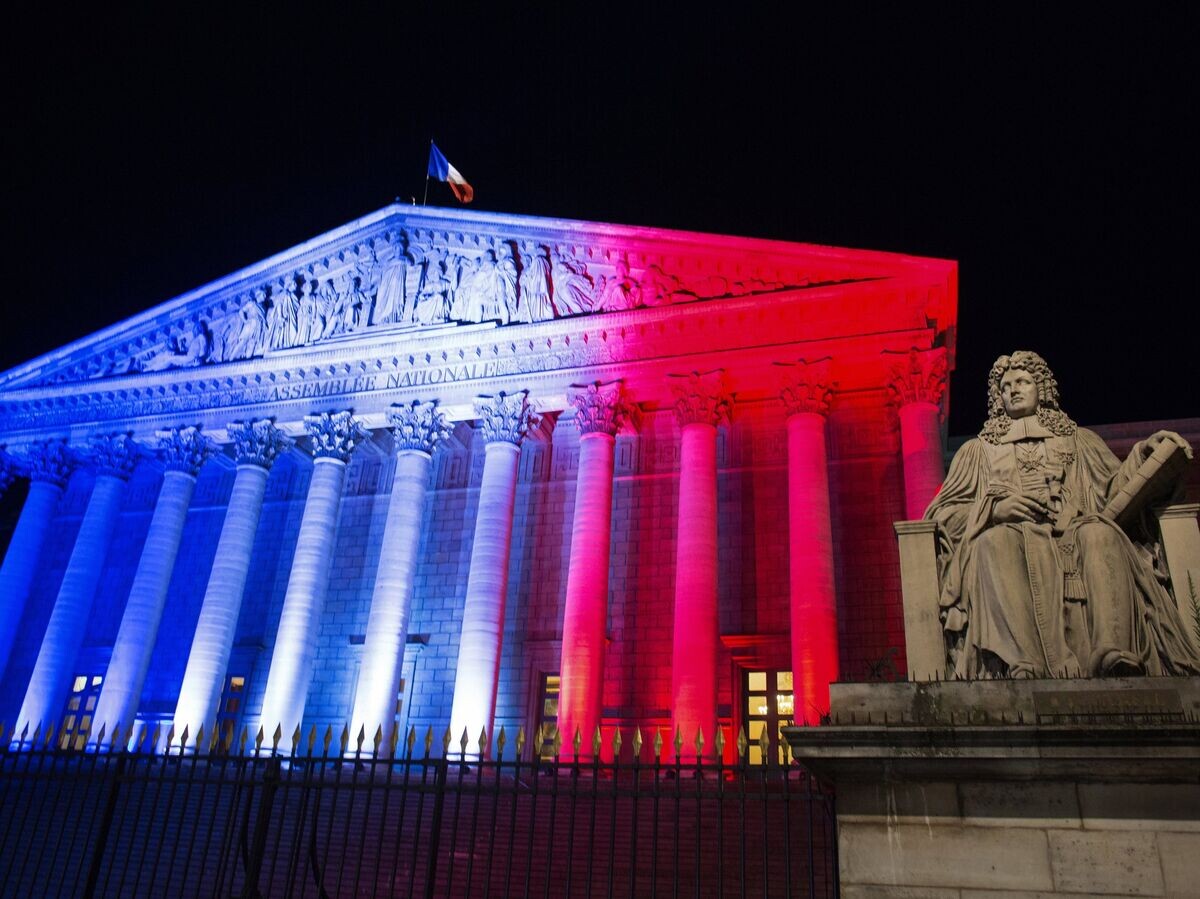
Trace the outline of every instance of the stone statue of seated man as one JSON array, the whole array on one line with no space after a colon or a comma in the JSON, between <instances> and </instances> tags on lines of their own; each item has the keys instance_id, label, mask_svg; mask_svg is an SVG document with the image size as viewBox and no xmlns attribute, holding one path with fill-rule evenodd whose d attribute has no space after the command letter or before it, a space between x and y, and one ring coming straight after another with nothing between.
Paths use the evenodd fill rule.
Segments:
<instances>
[{"instance_id":1,"label":"stone statue of seated man","mask_svg":"<svg viewBox=\"0 0 1200 899\"><path fill-rule=\"evenodd\" d=\"M1134 525L1128 534L1102 511L1156 449L1169 441L1190 459L1192 449L1179 435L1164 430L1137 444L1122 464L1095 433L1077 426L1060 408L1057 384L1046 362L1036 353L1020 351L999 358L989 374L989 418L978 438L968 441L955 455L945 482L924 516L937 522L942 616L957 677L1035 677L1122 676L1200 673L1200 647L1184 626L1175 602L1154 571L1150 530Z\"/></svg>"}]
</instances>

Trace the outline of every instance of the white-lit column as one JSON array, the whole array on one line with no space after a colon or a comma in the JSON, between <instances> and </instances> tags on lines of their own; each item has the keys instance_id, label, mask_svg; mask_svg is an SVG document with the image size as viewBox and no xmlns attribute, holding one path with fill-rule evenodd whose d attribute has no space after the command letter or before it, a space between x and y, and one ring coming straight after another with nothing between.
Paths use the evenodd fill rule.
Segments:
<instances>
[{"instance_id":1,"label":"white-lit column","mask_svg":"<svg viewBox=\"0 0 1200 899\"><path fill-rule=\"evenodd\" d=\"M395 472L366 632L350 732L356 735L362 728L370 736L381 726L384 746L390 745L395 724L395 710L402 670L426 498L434 448L449 436L449 426L434 402L421 403L415 400L410 406L394 406L390 416L397 458Z\"/></svg>"},{"instance_id":2,"label":"white-lit column","mask_svg":"<svg viewBox=\"0 0 1200 899\"><path fill-rule=\"evenodd\" d=\"M925 351L912 350L905 358L905 363L893 367L890 386L900 422L905 490L905 515L908 520L920 519L941 486L945 476L940 423L941 401L946 388L948 375L946 351L943 347Z\"/></svg>"},{"instance_id":3,"label":"white-lit column","mask_svg":"<svg viewBox=\"0 0 1200 899\"><path fill-rule=\"evenodd\" d=\"M278 724L283 732L280 751L291 753L293 732L302 721L307 695L313 677L313 665L320 622L325 603L338 514L344 485L346 466L354 447L368 435L363 426L347 412L306 416L305 426L312 441L314 465L271 661L260 719L265 733L272 733Z\"/></svg>"},{"instance_id":4,"label":"white-lit column","mask_svg":"<svg viewBox=\"0 0 1200 899\"><path fill-rule=\"evenodd\" d=\"M793 675L794 716L797 722L816 725L829 710L829 684L838 677L839 657L826 436L826 417L831 396L827 359L809 364L802 360L794 365L781 366L782 376L781 398L785 406L788 444L788 512L791 662Z\"/></svg>"},{"instance_id":5,"label":"white-lit column","mask_svg":"<svg viewBox=\"0 0 1200 899\"><path fill-rule=\"evenodd\" d=\"M174 719L175 732L180 735L185 728L194 735L202 724L208 734L213 732L233 645L270 469L278 457L292 446L292 441L269 420L230 423L226 428L233 443L237 469L180 691Z\"/></svg>"},{"instance_id":6,"label":"white-lit column","mask_svg":"<svg viewBox=\"0 0 1200 899\"><path fill-rule=\"evenodd\" d=\"M61 717L69 686L75 673L74 668L117 519L125 484L141 455L130 434L116 434L93 439L92 453L96 467L96 480L49 621L14 730L18 735L27 725L31 734L39 725L47 726Z\"/></svg>"},{"instance_id":7,"label":"white-lit column","mask_svg":"<svg viewBox=\"0 0 1200 899\"><path fill-rule=\"evenodd\" d=\"M559 727L568 746L578 728L582 738L583 754L590 759L593 735L602 715L608 600L615 435L626 414L620 382L571 387L567 397L576 410L575 419L580 435L580 450L564 613L560 669Z\"/></svg>"},{"instance_id":8,"label":"white-lit column","mask_svg":"<svg viewBox=\"0 0 1200 899\"><path fill-rule=\"evenodd\" d=\"M502 643L511 539L520 445L534 417L527 401L528 390L512 394L478 398L476 407L481 429L486 442L485 457L463 614L451 717L451 730L456 740L466 728L473 746L482 729L492 734Z\"/></svg>"},{"instance_id":9,"label":"white-lit column","mask_svg":"<svg viewBox=\"0 0 1200 899\"><path fill-rule=\"evenodd\" d=\"M74 456L62 440L53 440L35 444L23 462L30 479L29 490L0 568L0 678L4 673L37 569L43 545L65 485L74 467ZM21 464L12 459L15 468Z\"/></svg>"},{"instance_id":10,"label":"white-lit column","mask_svg":"<svg viewBox=\"0 0 1200 899\"><path fill-rule=\"evenodd\" d=\"M213 452L213 444L195 427L181 427L158 433L158 454L166 466L163 480L93 718L93 742L97 741L101 724L105 732L101 748L107 748L117 727L126 737L130 734L156 639L197 476L200 469Z\"/></svg>"},{"instance_id":11,"label":"white-lit column","mask_svg":"<svg viewBox=\"0 0 1200 899\"><path fill-rule=\"evenodd\" d=\"M712 747L717 724L717 665L719 640L717 530L717 427L729 421L732 401L723 386L723 371L672 377L676 416L681 432L672 668L673 734L677 729L683 740L682 759L695 759L695 742L698 731L702 732L707 746Z\"/></svg>"}]
</instances>

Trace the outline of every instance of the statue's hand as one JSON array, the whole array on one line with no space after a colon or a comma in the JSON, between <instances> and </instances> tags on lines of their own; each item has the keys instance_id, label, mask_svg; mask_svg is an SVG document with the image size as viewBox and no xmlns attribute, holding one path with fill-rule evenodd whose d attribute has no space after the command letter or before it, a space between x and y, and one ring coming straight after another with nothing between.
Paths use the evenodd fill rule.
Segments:
<instances>
[{"instance_id":1,"label":"statue's hand","mask_svg":"<svg viewBox=\"0 0 1200 899\"><path fill-rule=\"evenodd\" d=\"M1023 494L1013 494L998 500L993 507L991 518L993 524L1028 522L1034 523L1048 521L1051 515L1051 511L1045 504L1030 496Z\"/></svg>"},{"instance_id":2,"label":"statue's hand","mask_svg":"<svg viewBox=\"0 0 1200 899\"><path fill-rule=\"evenodd\" d=\"M1187 459L1191 460L1193 456L1193 451L1188 441L1176 432L1161 429L1145 441L1143 452L1145 457L1149 458L1160 445L1165 442L1173 443L1183 449Z\"/></svg>"}]
</instances>

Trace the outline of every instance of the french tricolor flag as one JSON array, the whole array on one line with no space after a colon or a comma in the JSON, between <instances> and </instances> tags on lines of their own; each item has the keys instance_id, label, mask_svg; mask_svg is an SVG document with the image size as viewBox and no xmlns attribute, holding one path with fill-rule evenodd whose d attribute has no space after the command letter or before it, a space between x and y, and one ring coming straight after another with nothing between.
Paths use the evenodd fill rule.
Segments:
<instances>
[{"instance_id":1,"label":"french tricolor flag","mask_svg":"<svg viewBox=\"0 0 1200 899\"><path fill-rule=\"evenodd\" d=\"M448 183L457 200L462 203L468 204L473 200L474 190L457 169L451 165L435 144L431 140L431 145L427 171L427 175Z\"/></svg>"}]
</instances>

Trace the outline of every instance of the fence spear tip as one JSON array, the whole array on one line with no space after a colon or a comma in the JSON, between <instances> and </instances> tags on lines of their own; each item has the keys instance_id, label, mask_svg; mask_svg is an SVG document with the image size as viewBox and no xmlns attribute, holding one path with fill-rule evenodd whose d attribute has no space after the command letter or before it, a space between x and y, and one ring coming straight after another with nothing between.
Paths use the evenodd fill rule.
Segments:
<instances>
[{"instance_id":1,"label":"fence spear tip","mask_svg":"<svg viewBox=\"0 0 1200 899\"><path fill-rule=\"evenodd\" d=\"M643 738L640 726L636 726L632 744L633 754L635 760L639 758L643 743Z\"/></svg>"},{"instance_id":2,"label":"fence spear tip","mask_svg":"<svg viewBox=\"0 0 1200 899\"><path fill-rule=\"evenodd\" d=\"M614 734L612 742L613 754L614 763L619 761L620 752L623 741L620 727L614 729Z\"/></svg>"},{"instance_id":3,"label":"fence spear tip","mask_svg":"<svg viewBox=\"0 0 1200 899\"><path fill-rule=\"evenodd\" d=\"M592 742L593 756L597 758L599 757L602 744L602 736L600 728L598 724L595 728L592 738Z\"/></svg>"},{"instance_id":4,"label":"fence spear tip","mask_svg":"<svg viewBox=\"0 0 1200 899\"><path fill-rule=\"evenodd\" d=\"M498 756L498 760L502 760L504 749L507 741L505 727L501 725L497 738L496 744Z\"/></svg>"},{"instance_id":5,"label":"fence spear tip","mask_svg":"<svg viewBox=\"0 0 1200 899\"><path fill-rule=\"evenodd\" d=\"M518 731L516 742L516 753L518 760L523 753L523 751L526 741L526 734L524 726L520 725Z\"/></svg>"}]
</instances>

